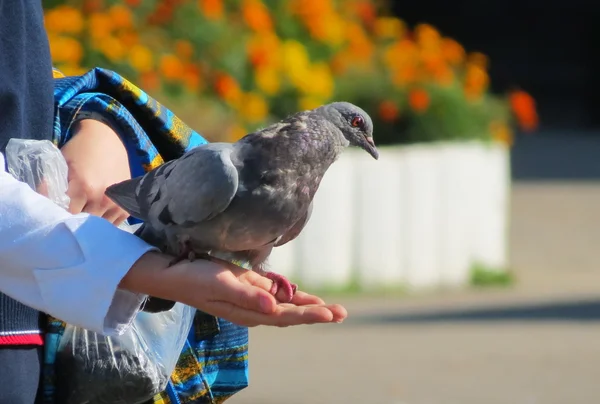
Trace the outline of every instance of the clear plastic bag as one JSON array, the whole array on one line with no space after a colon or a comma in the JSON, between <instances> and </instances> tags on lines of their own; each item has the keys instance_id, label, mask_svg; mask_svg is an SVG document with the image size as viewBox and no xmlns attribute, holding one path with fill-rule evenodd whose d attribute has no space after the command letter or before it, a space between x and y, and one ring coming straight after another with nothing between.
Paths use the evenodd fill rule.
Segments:
<instances>
[{"instance_id":1,"label":"clear plastic bag","mask_svg":"<svg viewBox=\"0 0 600 404\"><path fill-rule=\"evenodd\" d=\"M108 337L67 323L59 344L55 361L55 402L62 404L136 404L145 402L165 389L185 343L195 315L195 308L178 303L169 311L153 314L140 311L132 324L121 336ZM11 139L5 149L9 172L18 179L26 183L61 206L66 208L70 202L66 193L68 185L67 177L68 167L60 151L49 141ZM133 233L137 227L123 223L120 228ZM124 290L116 293L129 293Z\"/></svg>"}]
</instances>

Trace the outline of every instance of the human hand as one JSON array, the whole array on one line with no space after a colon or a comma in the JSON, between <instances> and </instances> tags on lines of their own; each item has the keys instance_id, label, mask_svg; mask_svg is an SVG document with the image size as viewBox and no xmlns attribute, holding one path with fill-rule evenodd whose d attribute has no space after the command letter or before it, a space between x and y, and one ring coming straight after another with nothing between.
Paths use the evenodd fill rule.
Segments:
<instances>
[{"instance_id":1,"label":"human hand","mask_svg":"<svg viewBox=\"0 0 600 404\"><path fill-rule=\"evenodd\" d=\"M69 183L67 193L70 198L69 211L74 214L84 212L102 217L117 225L123 222L129 215L104 194L105 189L112 184L131 178L127 151L119 136L107 125L99 121L91 119L84 119L76 123L74 130L76 135L61 148L62 153L66 160L69 170L68 179Z\"/></svg>"},{"instance_id":2,"label":"human hand","mask_svg":"<svg viewBox=\"0 0 600 404\"><path fill-rule=\"evenodd\" d=\"M138 260L121 282L121 287L132 291L187 304L207 313L224 319L236 324L251 327L259 325L267 325L283 327L294 325L337 322L343 321L347 316L345 308L339 305L327 305L318 297L302 292L297 292L291 303L279 304L269 292L273 281L252 271L219 260L214 262L205 260L183 261L171 267L167 267L172 257L156 253L147 253Z\"/></svg>"}]
</instances>

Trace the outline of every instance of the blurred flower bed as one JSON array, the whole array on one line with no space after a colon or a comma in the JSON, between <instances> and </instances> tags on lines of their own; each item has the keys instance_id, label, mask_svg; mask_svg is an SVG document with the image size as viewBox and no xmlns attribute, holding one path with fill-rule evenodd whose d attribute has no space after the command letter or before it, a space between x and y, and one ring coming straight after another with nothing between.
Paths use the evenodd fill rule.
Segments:
<instances>
[{"instance_id":1,"label":"blurred flower bed","mask_svg":"<svg viewBox=\"0 0 600 404\"><path fill-rule=\"evenodd\" d=\"M364 0L82 0L44 0L45 20L55 65L68 75L80 74L95 66L115 70L170 107L198 131L213 141L235 141L250 131L299 110L312 108L334 100L347 100L359 105L373 116L378 144L470 139L493 140L511 144L515 125L526 131L535 130L538 119L533 98L522 90L496 96L489 91L488 60L482 53L468 52L456 41L443 35L430 25L422 24L410 28L401 20L388 13L384 2Z\"/></svg>"}]
</instances>

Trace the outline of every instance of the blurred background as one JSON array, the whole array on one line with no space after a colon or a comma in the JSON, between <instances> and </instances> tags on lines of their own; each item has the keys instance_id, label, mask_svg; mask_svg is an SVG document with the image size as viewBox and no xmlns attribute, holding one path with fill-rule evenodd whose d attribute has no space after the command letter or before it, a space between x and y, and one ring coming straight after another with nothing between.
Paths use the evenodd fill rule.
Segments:
<instances>
[{"instance_id":1,"label":"blurred background","mask_svg":"<svg viewBox=\"0 0 600 404\"><path fill-rule=\"evenodd\" d=\"M305 289L346 305L351 316L344 324L283 329L251 329L250 387L229 400L235 404L363 403L368 404L503 404L596 403L599 394L600 346L597 342L600 316L600 271L596 266L600 196L600 117L597 113L600 63L594 54L599 35L600 5L588 1L526 0L473 0L404 2L365 0L46 0L46 24L55 66L68 75L83 74L96 66L114 70L157 99L210 141L231 141L294 112L341 99L359 104L372 116L382 157L376 162L350 150L329 170L317 195L312 221L297 240L273 253L272 268L296 280Z\"/></svg>"}]
</instances>

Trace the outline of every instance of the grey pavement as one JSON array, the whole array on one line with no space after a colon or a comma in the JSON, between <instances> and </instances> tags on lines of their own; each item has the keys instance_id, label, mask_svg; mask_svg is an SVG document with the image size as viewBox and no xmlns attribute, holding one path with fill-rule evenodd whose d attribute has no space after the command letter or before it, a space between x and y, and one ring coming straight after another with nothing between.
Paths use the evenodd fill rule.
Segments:
<instances>
[{"instance_id":1,"label":"grey pavement","mask_svg":"<svg viewBox=\"0 0 600 404\"><path fill-rule=\"evenodd\" d=\"M508 290L474 290L399 297L349 297L333 299L345 304L351 315L344 324L299 327L284 329L258 328L251 330L250 369L250 386L227 402L234 404L550 404L600 404L600 272L596 250L600 240L600 183L580 184L522 183L514 186L511 202L511 262L519 282Z\"/></svg>"}]
</instances>

